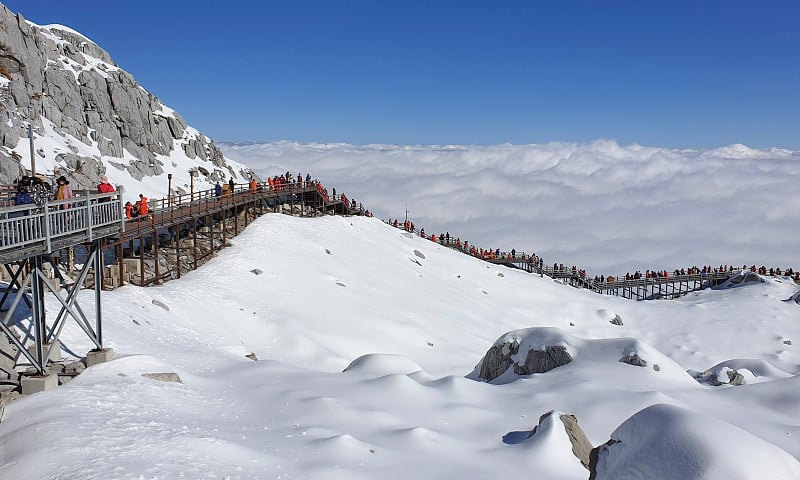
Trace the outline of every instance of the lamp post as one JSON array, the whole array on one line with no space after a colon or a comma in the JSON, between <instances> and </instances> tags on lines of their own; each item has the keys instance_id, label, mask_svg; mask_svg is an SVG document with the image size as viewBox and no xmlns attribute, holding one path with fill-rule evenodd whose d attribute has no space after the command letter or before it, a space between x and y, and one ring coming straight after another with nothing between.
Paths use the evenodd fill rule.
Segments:
<instances>
[{"instance_id":1,"label":"lamp post","mask_svg":"<svg viewBox=\"0 0 800 480\"><path fill-rule=\"evenodd\" d=\"M30 150L31 164L31 176L34 177L36 176L36 165L34 145L33 126L33 122L32 117L29 121L29 129L28 127L29 133Z\"/></svg>"},{"instance_id":2,"label":"lamp post","mask_svg":"<svg viewBox=\"0 0 800 480\"><path fill-rule=\"evenodd\" d=\"M168 197L167 195L168 201L168 203L171 207L172 203L172 181L173 175L172 173L168 173Z\"/></svg>"},{"instance_id":3,"label":"lamp post","mask_svg":"<svg viewBox=\"0 0 800 480\"><path fill-rule=\"evenodd\" d=\"M194 200L194 181L195 177L197 174L197 170L195 169L191 169L189 170L190 178L190 184L191 200L189 201L193 202Z\"/></svg>"},{"instance_id":4,"label":"lamp post","mask_svg":"<svg viewBox=\"0 0 800 480\"><path fill-rule=\"evenodd\" d=\"M34 177L36 176L36 164L35 153L34 140L33 117L33 103L31 102L29 106L29 123L28 130L30 146L31 168L31 176ZM30 100L39 100L41 101L43 97L48 95L43 92L41 93L37 93L30 96Z\"/></svg>"}]
</instances>

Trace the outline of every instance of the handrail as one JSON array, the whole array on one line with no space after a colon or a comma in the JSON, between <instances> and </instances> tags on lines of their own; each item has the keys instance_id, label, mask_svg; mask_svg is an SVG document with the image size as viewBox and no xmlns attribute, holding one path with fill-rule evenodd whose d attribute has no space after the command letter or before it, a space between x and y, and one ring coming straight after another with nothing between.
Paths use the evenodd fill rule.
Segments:
<instances>
[{"instance_id":1,"label":"handrail","mask_svg":"<svg viewBox=\"0 0 800 480\"><path fill-rule=\"evenodd\" d=\"M115 192L106 194L90 194L73 198L46 202L41 206L34 204L18 205L0 209L0 253L19 248L40 246L37 250L47 254L52 243L58 239L82 234L88 242L94 239L94 233L97 229L110 230L121 228L122 208L119 194Z\"/></svg>"}]
</instances>

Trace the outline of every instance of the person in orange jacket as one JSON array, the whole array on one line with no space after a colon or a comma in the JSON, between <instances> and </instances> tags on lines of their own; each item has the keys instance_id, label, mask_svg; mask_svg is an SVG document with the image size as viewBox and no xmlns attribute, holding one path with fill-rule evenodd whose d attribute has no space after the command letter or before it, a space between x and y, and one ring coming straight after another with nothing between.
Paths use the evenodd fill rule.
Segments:
<instances>
[{"instance_id":1,"label":"person in orange jacket","mask_svg":"<svg viewBox=\"0 0 800 480\"><path fill-rule=\"evenodd\" d=\"M257 183L255 179L253 178L251 178L249 184L249 188L251 193L256 193L257 191Z\"/></svg>"},{"instance_id":2,"label":"person in orange jacket","mask_svg":"<svg viewBox=\"0 0 800 480\"><path fill-rule=\"evenodd\" d=\"M141 199L137 202L138 206L139 215L141 216L145 216L149 214L149 211L148 198L143 196L143 194L139 194L139 199Z\"/></svg>"}]
</instances>

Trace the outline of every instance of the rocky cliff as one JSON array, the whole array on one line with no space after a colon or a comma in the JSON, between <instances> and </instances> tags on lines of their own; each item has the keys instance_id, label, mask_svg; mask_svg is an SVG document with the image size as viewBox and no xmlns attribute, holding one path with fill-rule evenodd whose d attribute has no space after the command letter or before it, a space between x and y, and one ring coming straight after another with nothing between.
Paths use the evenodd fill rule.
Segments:
<instances>
[{"instance_id":1,"label":"rocky cliff","mask_svg":"<svg viewBox=\"0 0 800 480\"><path fill-rule=\"evenodd\" d=\"M80 34L63 26L38 26L0 5L0 184L10 183L32 167L27 125L33 123L36 171L47 176L68 175L76 188L92 188L104 173L114 182L126 184L129 191L143 189L135 182L146 183L148 178L172 172L175 176L173 192L187 191L190 174L195 176L200 188L231 177L241 183L253 173L244 165L226 160L213 141L188 125L182 117L137 83L132 75L119 68L106 51Z\"/></svg>"}]
</instances>

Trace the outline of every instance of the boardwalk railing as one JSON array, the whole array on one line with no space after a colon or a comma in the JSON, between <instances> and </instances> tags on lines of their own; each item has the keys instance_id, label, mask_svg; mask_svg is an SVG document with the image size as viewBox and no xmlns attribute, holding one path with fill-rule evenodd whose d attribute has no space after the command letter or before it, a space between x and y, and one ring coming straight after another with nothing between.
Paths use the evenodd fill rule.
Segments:
<instances>
[{"instance_id":1,"label":"boardwalk railing","mask_svg":"<svg viewBox=\"0 0 800 480\"><path fill-rule=\"evenodd\" d=\"M43 205L30 204L7 207L0 210L0 263L5 263L29 256L49 253L65 245L91 241L124 230L124 218L119 194L115 192L107 194L89 194L70 199L47 202Z\"/></svg>"}]
</instances>

